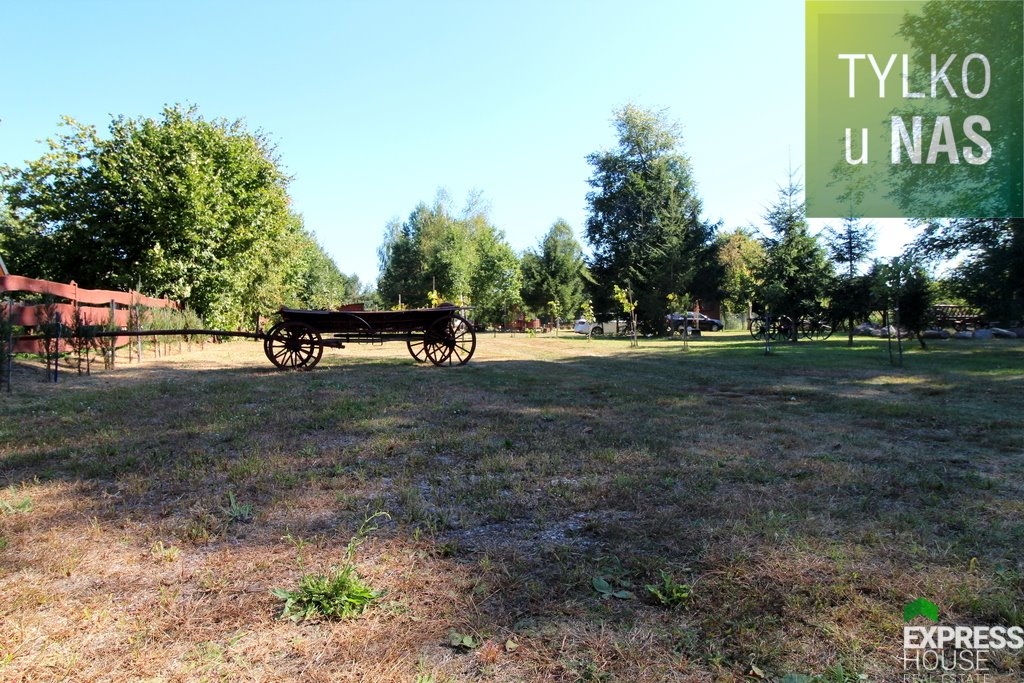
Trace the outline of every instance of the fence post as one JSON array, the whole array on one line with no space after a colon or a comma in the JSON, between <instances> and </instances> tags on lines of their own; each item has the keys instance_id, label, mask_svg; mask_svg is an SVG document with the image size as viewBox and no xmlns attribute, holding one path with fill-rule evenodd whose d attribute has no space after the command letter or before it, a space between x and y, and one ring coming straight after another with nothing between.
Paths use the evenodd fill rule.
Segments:
<instances>
[{"instance_id":1,"label":"fence post","mask_svg":"<svg viewBox=\"0 0 1024 683\"><path fill-rule=\"evenodd\" d=\"M54 361L53 382L58 383L59 379L58 375L59 371L59 362L61 338L61 334L62 322L61 315L58 311L55 316L56 322L56 329L54 351Z\"/></svg>"},{"instance_id":2,"label":"fence post","mask_svg":"<svg viewBox=\"0 0 1024 683\"><path fill-rule=\"evenodd\" d=\"M115 300L110 300L110 306L109 329L113 332L117 332L116 317L117 305ZM117 337L116 334L112 337L112 342L110 346L110 369L113 369L115 364L116 348Z\"/></svg>"},{"instance_id":3,"label":"fence post","mask_svg":"<svg viewBox=\"0 0 1024 683\"><path fill-rule=\"evenodd\" d=\"M142 319L141 321L142 312L141 299L140 302L136 307L136 331L137 335L136 339L138 360L141 365L143 358L143 346L141 333L142 331Z\"/></svg>"},{"instance_id":4,"label":"fence post","mask_svg":"<svg viewBox=\"0 0 1024 683\"><path fill-rule=\"evenodd\" d=\"M11 376L13 369L13 298L7 297L7 326L5 344L6 342L5 357L0 360L6 368L5 376L8 394L12 393L11 380Z\"/></svg>"}]
</instances>

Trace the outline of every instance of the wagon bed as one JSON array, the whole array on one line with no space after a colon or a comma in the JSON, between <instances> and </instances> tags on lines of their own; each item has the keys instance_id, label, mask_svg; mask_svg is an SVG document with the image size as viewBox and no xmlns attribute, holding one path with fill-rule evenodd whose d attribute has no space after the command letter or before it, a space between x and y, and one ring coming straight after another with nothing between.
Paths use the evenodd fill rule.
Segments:
<instances>
[{"instance_id":1,"label":"wagon bed","mask_svg":"<svg viewBox=\"0 0 1024 683\"><path fill-rule=\"evenodd\" d=\"M443 305L438 307L392 311L280 309L281 321L264 335L264 351L270 361L280 369L311 369L318 363L325 347L340 348L353 343L382 343L388 341L405 341L412 357L419 362L429 361L435 365L465 365L475 352L476 336L473 325L459 313L466 309L450 305Z\"/></svg>"}]
</instances>

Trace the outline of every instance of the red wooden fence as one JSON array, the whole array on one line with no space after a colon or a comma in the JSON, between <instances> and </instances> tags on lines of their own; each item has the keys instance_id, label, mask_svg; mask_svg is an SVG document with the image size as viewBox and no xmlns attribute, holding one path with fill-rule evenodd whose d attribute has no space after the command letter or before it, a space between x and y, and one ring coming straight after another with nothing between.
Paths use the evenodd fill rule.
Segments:
<instances>
[{"instance_id":1,"label":"red wooden fence","mask_svg":"<svg viewBox=\"0 0 1024 683\"><path fill-rule=\"evenodd\" d=\"M95 290L79 288L75 282L67 284L12 275L1 275L0 280L0 294L7 292L24 292L48 295L70 301L70 303L58 302L51 304L24 304L14 301L10 315L11 324L31 329L50 323L55 323L57 313L65 326L73 325L77 308L82 325L107 325L111 320L112 313L115 326L127 328L129 321L128 307L139 305L150 308L181 308L177 303L168 299L148 297L134 292L123 292L111 290ZM41 342L37 340L20 340L14 344L14 351L34 353L41 351ZM6 301L1 301L0 314L7 318ZM116 345L121 346L128 342L128 337L117 337ZM62 343L62 351L68 350L66 344Z\"/></svg>"},{"instance_id":2,"label":"red wooden fence","mask_svg":"<svg viewBox=\"0 0 1024 683\"><path fill-rule=\"evenodd\" d=\"M124 292L112 290L94 290L81 288L73 281L67 284L12 275L0 276L0 293L7 291L48 294L82 304L107 305L113 300L117 305L129 306L137 304L153 308L169 307L180 308L177 303L168 299L148 297L135 292Z\"/></svg>"}]
</instances>

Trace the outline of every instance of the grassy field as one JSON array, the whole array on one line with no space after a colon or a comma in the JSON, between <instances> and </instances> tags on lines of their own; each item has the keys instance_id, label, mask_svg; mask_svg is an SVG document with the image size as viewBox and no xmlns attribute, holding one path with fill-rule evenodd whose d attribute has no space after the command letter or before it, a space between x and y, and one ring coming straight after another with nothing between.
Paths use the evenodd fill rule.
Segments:
<instances>
[{"instance_id":1,"label":"grassy field","mask_svg":"<svg viewBox=\"0 0 1024 683\"><path fill-rule=\"evenodd\" d=\"M783 344L769 357L746 336L719 332L695 342L649 341L632 350L624 340L481 335L476 357L461 369L417 366L399 345L327 351L321 365L309 373L273 371L256 343L238 342L48 385L25 369L15 378L14 395L0 397L0 675L2 681L757 681L802 673L824 682L901 680L903 604L921 596L938 604L946 624L1024 625L1024 342L937 342L929 352L910 349L901 368L891 366L882 341ZM281 620L283 602L272 589L296 590L303 576L327 573L351 560L367 585L384 593L359 616L341 620ZM992 658L989 681L1021 681L1024 663L1019 653ZM391 516L376 518L359 546L350 543L366 518L378 510Z\"/></svg>"}]
</instances>

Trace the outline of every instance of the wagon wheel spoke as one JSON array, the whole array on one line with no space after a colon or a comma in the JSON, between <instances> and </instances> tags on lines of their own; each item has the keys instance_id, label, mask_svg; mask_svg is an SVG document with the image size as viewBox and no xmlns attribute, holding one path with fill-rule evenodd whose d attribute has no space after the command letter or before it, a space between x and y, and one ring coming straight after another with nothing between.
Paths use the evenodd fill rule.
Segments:
<instances>
[{"instance_id":1,"label":"wagon wheel spoke","mask_svg":"<svg viewBox=\"0 0 1024 683\"><path fill-rule=\"evenodd\" d=\"M448 360L449 364L462 365L469 361L475 351L476 337L472 324L458 315L452 315L448 326L449 340L451 347L451 353Z\"/></svg>"},{"instance_id":2,"label":"wagon wheel spoke","mask_svg":"<svg viewBox=\"0 0 1024 683\"><path fill-rule=\"evenodd\" d=\"M462 365L469 361L475 351L476 337L474 328L464 317L453 314L444 318L438 319L431 324L425 334L425 347L427 358L436 365Z\"/></svg>"},{"instance_id":3,"label":"wagon wheel spoke","mask_svg":"<svg viewBox=\"0 0 1024 683\"><path fill-rule=\"evenodd\" d=\"M429 326L424 335L424 351L427 359L431 361L434 365L443 365L448 359L451 354L451 348L447 342L446 320L437 320Z\"/></svg>"},{"instance_id":4,"label":"wagon wheel spoke","mask_svg":"<svg viewBox=\"0 0 1024 683\"><path fill-rule=\"evenodd\" d=\"M426 358L435 365L443 365L448 359L451 353L451 349L445 344L441 338L434 340L429 339L425 347Z\"/></svg>"},{"instance_id":5,"label":"wagon wheel spoke","mask_svg":"<svg viewBox=\"0 0 1024 683\"><path fill-rule=\"evenodd\" d=\"M428 359L426 351L426 339L425 336L420 338L411 338L407 339L407 347L412 357L418 362L424 362Z\"/></svg>"},{"instance_id":6,"label":"wagon wheel spoke","mask_svg":"<svg viewBox=\"0 0 1024 683\"><path fill-rule=\"evenodd\" d=\"M277 367L285 369L311 369L316 366L322 356L323 346L319 332L310 325L296 321L287 321L274 326L269 332L264 343L264 350L269 360Z\"/></svg>"}]
</instances>

